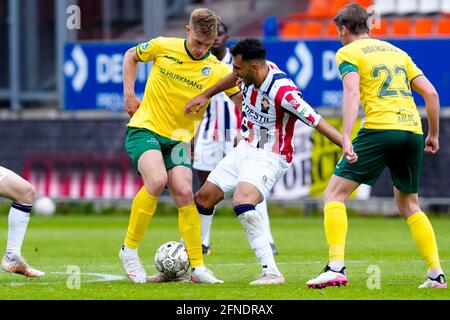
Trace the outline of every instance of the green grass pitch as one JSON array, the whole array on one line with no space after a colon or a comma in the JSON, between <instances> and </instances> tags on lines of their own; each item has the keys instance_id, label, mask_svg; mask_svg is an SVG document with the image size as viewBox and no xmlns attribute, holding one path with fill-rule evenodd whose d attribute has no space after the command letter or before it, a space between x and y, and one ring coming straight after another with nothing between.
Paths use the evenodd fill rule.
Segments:
<instances>
[{"instance_id":1,"label":"green grass pitch","mask_svg":"<svg viewBox=\"0 0 450 320\"><path fill-rule=\"evenodd\" d=\"M128 217L124 215L57 215L51 218L32 217L23 247L23 253L31 265L46 272L46 277L41 279L30 279L0 271L0 299L122 299L197 300L248 299L252 300L367 299L449 299L448 290L422 290L416 287L425 280L425 264L420 258L406 224L401 218L369 217L349 217L349 231L347 241L347 268L349 275L349 284L345 287L318 290L308 289L305 285L305 281L319 273L326 263L327 251L321 217L284 217L278 214L272 217L273 232L280 254L276 257L280 270L285 274L286 284L258 287L247 285L260 274L260 269L246 239L243 229L238 220L230 214L222 214L218 212L213 223L212 238L213 255L205 257L205 263L226 283L219 285L195 285L190 283L134 284L125 279L118 253L127 227ZM145 236L139 252L149 274L154 273L153 256L158 246L166 241L179 239L176 215L156 215ZM431 217L437 238L444 270L450 270L450 217ZM4 213L0 217L0 243L6 246L7 218ZM369 289L368 285L376 275L372 270L380 270L380 289ZM76 288L76 277L77 267L80 271L80 288Z\"/></svg>"}]
</instances>

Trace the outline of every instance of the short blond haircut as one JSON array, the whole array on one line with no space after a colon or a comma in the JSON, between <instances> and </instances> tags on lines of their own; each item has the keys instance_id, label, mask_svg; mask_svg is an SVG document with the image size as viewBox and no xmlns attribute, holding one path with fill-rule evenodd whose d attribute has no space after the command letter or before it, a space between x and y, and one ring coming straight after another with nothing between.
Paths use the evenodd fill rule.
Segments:
<instances>
[{"instance_id":1,"label":"short blond haircut","mask_svg":"<svg viewBox=\"0 0 450 320\"><path fill-rule=\"evenodd\" d=\"M191 13L189 25L195 32L207 37L216 37L218 33L219 23L220 25L220 19L215 12L209 9L205 8L200 8L195 10Z\"/></svg>"}]
</instances>

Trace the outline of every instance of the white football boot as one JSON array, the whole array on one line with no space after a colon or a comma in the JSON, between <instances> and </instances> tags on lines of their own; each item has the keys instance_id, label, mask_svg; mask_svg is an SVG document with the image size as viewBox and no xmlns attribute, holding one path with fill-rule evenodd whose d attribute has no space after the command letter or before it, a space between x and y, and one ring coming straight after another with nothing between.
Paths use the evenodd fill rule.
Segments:
<instances>
[{"instance_id":1,"label":"white football boot","mask_svg":"<svg viewBox=\"0 0 450 320\"><path fill-rule=\"evenodd\" d=\"M122 260L123 266L128 277L133 283L147 283L147 275L145 271L144 267L138 255L132 255L126 254L124 250L124 246L123 245L119 253L119 258Z\"/></svg>"},{"instance_id":2,"label":"white football boot","mask_svg":"<svg viewBox=\"0 0 450 320\"><path fill-rule=\"evenodd\" d=\"M444 275L442 274L441 273L438 277L433 279L429 277L427 279L424 283L419 286L419 288L447 288L447 283Z\"/></svg>"},{"instance_id":3,"label":"white football boot","mask_svg":"<svg viewBox=\"0 0 450 320\"><path fill-rule=\"evenodd\" d=\"M348 281L347 275L344 267L339 271L334 271L327 265L319 275L315 278L307 281L306 285L310 288L318 288L320 289L329 286L336 286L347 285Z\"/></svg>"},{"instance_id":4,"label":"white football boot","mask_svg":"<svg viewBox=\"0 0 450 320\"><path fill-rule=\"evenodd\" d=\"M271 270L263 269L263 273L255 280L251 282L250 281L250 285L261 285L280 284L284 284L285 280L284 276L280 273L276 272L271 272Z\"/></svg>"},{"instance_id":5,"label":"white football boot","mask_svg":"<svg viewBox=\"0 0 450 320\"><path fill-rule=\"evenodd\" d=\"M191 277L191 282L194 283L219 284L224 282L222 281L224 280L220 280L215 277L212 271L204 267L202 268L197 268L193 269Z\"/></svg>"},{"instance_id":6,"label":"white football boot","mask_svg":"<svg viewBox=\"0 0 450 320\"><path fill-rule=\"evenodd\" d=\"M12 254L10 255L6 254L3 258L1 264L3 270L7 272L15 273L23 275L27 277L36 278L45 276L45 272L32 268L20 254Z\"/></svg>"}]
</instances>

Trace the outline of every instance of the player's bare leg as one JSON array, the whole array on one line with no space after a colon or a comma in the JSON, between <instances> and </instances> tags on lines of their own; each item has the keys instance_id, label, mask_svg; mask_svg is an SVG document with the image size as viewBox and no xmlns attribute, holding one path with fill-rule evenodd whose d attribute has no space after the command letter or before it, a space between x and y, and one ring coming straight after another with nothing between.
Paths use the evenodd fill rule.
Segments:
<instances>
[{"instance_id":1,"label":"player's bare leg","mask_svg":"<svg viewBox=\"0 0 450 320\"><path fill-rule=\"evenodd\" d=\"M23 241L27 228L30 217L30 213L35 199L35 192L33 186L27 181L10 170L0 167L0 196L6 197L14 201L9 212L8 223L8 234L7 247L3 258L1 264L3 270L9 272L20 274L29 277L43 277L45 273L30 266L23 257L21 253L21 249Z\"/></svg>"},{"instance_id":2,"label":"player's bare leg","mask_svg":"<svg viewBox=\"0 0 450 320\"><path fill-rule=\"evenodd\" d=\"M344 260L345 248L345 243L347 231L347 218L345 202L349 196L360 184L348 179L333 175L330 180L328 185L324 193L324 225L327 242L329 249L329 262L322 271L316 278L311 279L306 283L309 288L323 288L329 286L337 286L346 285L348 282Z\"/></svg>"},{"instance_id":3,"label":"player's bare leg","mask_svg":"<svg viewBox=\"0 0 450 320\"><path fill-rule=\"evenodd\" d=\"M262 267L262 274L255 280L249 284L254 285L281 284L285 282L284 277L278 269L272 251L266 229L260 216L255 209L255 205L260 202L262 196L259 190L252 184L245 182L239 182L234 193L233 200L233 204L236 215L241 222L243 226L250 244Z\"/></svg>"},{"instance_id":4,"label":"player's bare leg","mask_svg":"<svg viewBox=\"0 0 450 320\"><path fill-rule=\"evenodd\" d=\"M406 220L412 235L421 254L427 265L427 280L418 288L447 288L447 284L444 273L441 267L436 239L433 228L426 215L420 208L418 194L416 193L405 193L395 188L394 189L395 200L400 211Z\"/></svg>"},{"instance_id":5,"label":"player's bare leg","mask_svg":"<svg viewBox=\"0 0 450 320\"><path fill-rule=\"evenodd\" d=\"M157 199L164 189L167 183L167 175L161 152L157 150L149 150L142 154L138 161L138 169L143 178L144 185L138 193L133 201L128 229L124 244L119 254L119 258L122 260L123 266L130 280L135 283L143 283L147 282L147 276L143 264L140 259L138 253L139 244L147 228L156 209L157 203Z\"/></svg>"}]
</instances>

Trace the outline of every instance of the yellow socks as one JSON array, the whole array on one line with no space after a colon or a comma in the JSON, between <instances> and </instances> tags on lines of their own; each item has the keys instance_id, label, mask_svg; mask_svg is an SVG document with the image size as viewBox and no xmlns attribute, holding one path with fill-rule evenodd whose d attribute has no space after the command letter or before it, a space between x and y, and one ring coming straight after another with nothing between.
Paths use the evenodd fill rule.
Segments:
<instances>
[{"instance_id":1,"label":"yellow socks","mask_svg":"<svg viewBox=\"0 0 450 320\"><path fill-rule=\"evenodd\" d=\"M178 209L179 215L178 219L179 231L181 235L185 242L191 266L193 268L204 265L203 258L201 242L200 229L201 229L200 222L200 217L195 204L192 204L185 206Z\"/></svg>"},{"instance_id":2,"label":"yellow socks","mask_svg":"<svg viewBox=\"0 0 450 320\"><path fill-rule=\"evenodd\" d=\"M134 199L132 205L131 209L131 213L127 233L125 240L125 244L127 248L133 249L137 249L141 240L154 213L155 212L158 198L152 196L143 186Z\"/></svg>"},{"instance_id":3,"label":"yellow socks","mask_svg":"<svg viewBox=\"0 0 450 320\"><path fill-rule=\"evenodd\" d=\"M329 248L329 261L344 261L345 245L346 235L348 226L347 219L346 209L344 203L335 201L331 201L326 204L324 208L324 225L326 237Z\"/></svg>"},{"instance_id":4,"label":"yellow socks","mask_svg":"<svg viewBox=\"0 0 450 320\"><path fill-rule=\"evenodd\" d=\"M436 241L434 233L432 226L427 217L423 212L417 212L410 216L407 220L409 226L413 237L420 252L427 264L428 270L435 269L441 269Z\"/></svg>"}]
</instances>

